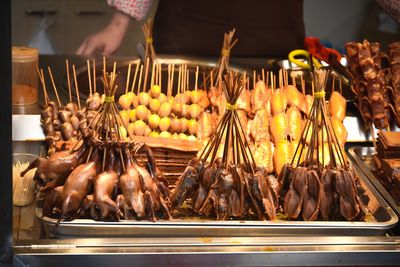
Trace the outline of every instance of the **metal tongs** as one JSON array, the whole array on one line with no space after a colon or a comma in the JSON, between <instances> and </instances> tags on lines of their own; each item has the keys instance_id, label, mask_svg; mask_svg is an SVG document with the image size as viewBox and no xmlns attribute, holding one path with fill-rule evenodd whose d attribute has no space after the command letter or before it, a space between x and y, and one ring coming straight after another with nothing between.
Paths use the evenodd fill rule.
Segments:
<instances>
[{"instance_id":1,"label":"metal tongs","mask_svg":"<svg viewBox=\"0 0 400 267\"><path fill-rule=\"evenodd\" d=\"M340 63L342 56L337 50L323 46L320 42L319 38L315 37L305 37L305 46L306 50L294 50L289 53L289 61L303 68L309 68L313 72L314 68L319 68L324 65L320 62L322 61L328 64L332 69L345 78L343 82L348 83L351 77L345 66ZM306 57L308 63L300 60L299 61L299 57Z\"/></svg>"}]
</instances>

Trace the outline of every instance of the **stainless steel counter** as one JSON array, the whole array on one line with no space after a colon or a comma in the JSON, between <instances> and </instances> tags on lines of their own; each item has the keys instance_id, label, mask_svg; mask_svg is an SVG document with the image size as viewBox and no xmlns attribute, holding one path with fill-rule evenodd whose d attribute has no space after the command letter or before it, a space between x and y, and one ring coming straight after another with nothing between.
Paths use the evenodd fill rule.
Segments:
<instances>
[{"instance_id":1,"label":"stainless steel counter","mask_svg":"<svg viewBox=\"0 0 400 267\"><path fill-rule=\"evenodd\" d=\"M210 237L196 238L165 238L145 239L141 238L119 239L83 239L61 240L43 240L34 245L28 244L22 244L15 247L15 266L42 266L46 265L67 266L81 265L90 266L190 266L287 266L328 265L335 266L342 265L346 266L353 265L363 266L372 265L378 266L387 265L396 265L400 262L399 239L392 237L337 237L293 237L286 239L281 237L245 238L214 238Z\"/></svg>"}]
</instances>

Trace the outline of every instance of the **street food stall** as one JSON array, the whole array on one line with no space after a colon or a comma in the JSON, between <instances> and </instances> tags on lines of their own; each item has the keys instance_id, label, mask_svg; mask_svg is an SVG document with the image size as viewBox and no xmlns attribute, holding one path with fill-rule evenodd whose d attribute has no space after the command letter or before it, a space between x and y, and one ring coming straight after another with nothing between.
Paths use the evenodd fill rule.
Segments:
<instances>
[{"instance_id":1,"label":"street food stall","mask_svg":"<svg viewBox=\"0 0 400 267\"><path fill-rule=\"evenodd\" d=\"M12 136L13 146L12 237L13 263L17 266L57 266L128 264L174 266L247 265L395 265L399 263L400 167L400 84L397 78L400 43L392 43L386 52L375 42L347 42L345 55L322 46L316 38L306 38L306 50L295 50L285 59L265 61L238 60L234 58L235 30L225 33L220 57L216 59L195 58L156 54L149 43L144 58L116 57L39 56L27 48L13 50L13 71L30 68L29 76L12 83L19 95L13 95ZM151 31L144 27L145 38L152 39ZM37 92L30 83L26 80L38 82ZM36 104L27 106L27 102L37 98Z\"/></svg>"}]
</instances>

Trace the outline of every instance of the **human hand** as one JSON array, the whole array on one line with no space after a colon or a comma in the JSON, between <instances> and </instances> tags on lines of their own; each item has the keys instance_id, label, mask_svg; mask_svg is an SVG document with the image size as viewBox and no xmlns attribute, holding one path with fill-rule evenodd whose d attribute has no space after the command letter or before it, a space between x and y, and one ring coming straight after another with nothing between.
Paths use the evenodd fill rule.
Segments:
<instances>
[{"instance_id":1,"label":"human hand","mask_svg":"<svg viewBox=\"0 0 400 267\"><path fill-rule=\"evenodd\" d=\"M108 25L102 30L87 37L76 51L76 55L93 55L98 54L105 55L109 55L115 52L119 47L124 37L129 25L130 17L122 13L123 12L116 11L109 25Z\"/></svg>"}]
</instances>

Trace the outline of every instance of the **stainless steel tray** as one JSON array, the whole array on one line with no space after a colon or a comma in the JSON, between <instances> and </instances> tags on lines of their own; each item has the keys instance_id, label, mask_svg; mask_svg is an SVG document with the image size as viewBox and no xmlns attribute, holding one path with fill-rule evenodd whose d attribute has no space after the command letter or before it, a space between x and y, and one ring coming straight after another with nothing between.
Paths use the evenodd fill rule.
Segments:
<instances>
[{"instance_id":1,"label":"stainless steel tray","mask_svg":"<svg viewBox=\"0 0 400 267\"><path fill-rule=\"evenodd\" d=\"M349 236L362 235L382 235L397 224L398 218L393 211L368 180L360 169L356 165L356 170L360 178L361 185L368 191L366 193L370 199L368 208L372 215L367 222L325 221L306 222L302 221L285 221L281 220L271 221L215 221L200 219L175 219L171 221L167 221L159 220L155 222L143 221L123 220L119 222L103 222L86 219L79 219L69 222L62 222L56 227L57 220L52 218L42 216L42 209L36 204L36 217L41 222L49 236L58 238L83 237L208 237L212 236L217 237L241 236L245 237L258 236L321 235L345 235Z\"/></svg>"},{"instance_id":2,"label":"stainless steel tray","mask_svg":"<svg viewBox=\"0 0 400 267\"><path fill-rule=\"evenodd\" d=\"M374 173L375 167L371 165L372 157L375 152L374 147L361 147L358 146L349 148L349 154L352 159L358 164L368 179L387 202L393 209L398 216L400 216L400 206L396 204L395 200L393 198L390 194L381 183Z\"/></svg>"}]
</instances>

